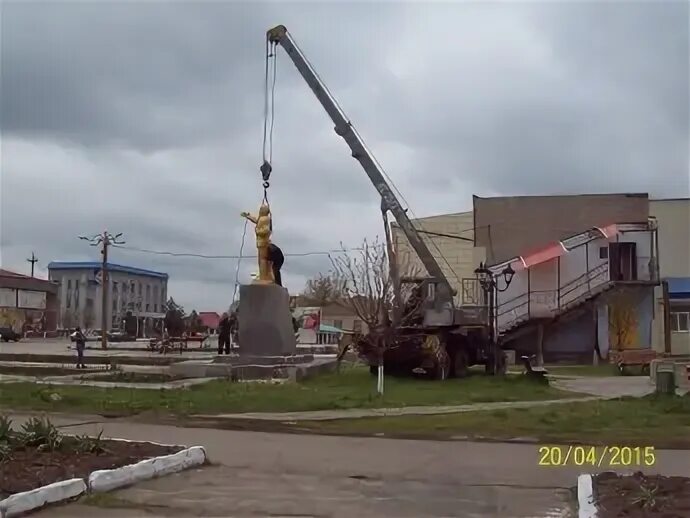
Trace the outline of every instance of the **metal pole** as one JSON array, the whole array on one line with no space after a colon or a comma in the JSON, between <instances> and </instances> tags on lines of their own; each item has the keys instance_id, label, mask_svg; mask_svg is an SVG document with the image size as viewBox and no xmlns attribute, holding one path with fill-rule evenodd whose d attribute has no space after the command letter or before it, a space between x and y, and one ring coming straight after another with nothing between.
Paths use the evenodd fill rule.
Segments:
<instances>
[{"instance_id":1,"label":"metal pole","mask_svg":"<svg viewBox=\"0 0 690 518\"><path fill-rule=\"evenodd\" d=\"M113 236L106 231L93 237L79 236L79 239L90 242L90 246L94 246L102 245L102 253L101 284L102 291L101 324L102 337L101 338L102 348L107 350L108 310L108 290L109 286L108 263L108 248L110 244L117 245L125 244L125 242L119 240L122 233Z\"/></svg>"},{"instance_id":2,"label":"metal pole","mask_svg":"<svg viewBox=\"0 0 690 518\"><path fill-rule=\"evenodd\" d=\"M107 232L104 232L103 236L102 261L102 298L101 319L102 337L101 341L102 349L107 349L107 311L108 289L108 274L107 269L108 249L109 241Z\"/></svg>"},{"instance_id":3,"label":"metal pole","mask_svg":"<svg viewBox=\"0 0 690 518\"><path fill-rule=\"evenodd\" d=\"M34 252L32 250L32 254L31 259L26 259L28 260L26 261L31 263L31 276L33 279L34 275L34 267L38 260L35 256Z\"/></svg>"}]
</instances>

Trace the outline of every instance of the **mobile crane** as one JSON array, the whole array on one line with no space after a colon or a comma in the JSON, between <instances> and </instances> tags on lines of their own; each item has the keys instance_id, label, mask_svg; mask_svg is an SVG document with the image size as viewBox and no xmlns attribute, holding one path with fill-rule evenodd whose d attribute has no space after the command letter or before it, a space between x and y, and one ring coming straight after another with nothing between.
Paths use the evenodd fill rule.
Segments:
<instances>
[{"instance_id":1,"label":"mobile crane","mask_svg":"<svg viewBox=\"0 0 690 518\"><path fill-rule=\"evenodd\" d=\"M432 377L439 379L454 375L462 376L470 364L484 364L489 372L493 373L503 368L503 363L495 358L504 357L486 336L490 336L486 308L482 306L456 306L454 299L455 292L441 268L386 181L384 172L364 143L361 137L304 55L285 26L279 25L267 31L267 50L269 57L277 45L281 45L334 124L334 131L348 143L352 155L360 164L380 195L382 211L391 213L430 276L422 279L406 279L418 284L418 292L423 296L423 302L418 308L421 313L420 324L425 337L423 345L405 356L406 369L413 370L419 367L432 373ZM430 349L430 344L442 352L431 359L432 366L422 351ZM266 183L271 169L270 164L265 161L261 168Z\"/></svg>"}]
</instances>

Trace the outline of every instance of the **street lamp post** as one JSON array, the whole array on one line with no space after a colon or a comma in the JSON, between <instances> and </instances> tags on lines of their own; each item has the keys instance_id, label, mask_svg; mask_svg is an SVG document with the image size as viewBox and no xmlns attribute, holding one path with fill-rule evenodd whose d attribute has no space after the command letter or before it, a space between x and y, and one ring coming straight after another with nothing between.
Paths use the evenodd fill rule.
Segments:
<instances>
[{"instance_id":1,"label":"street lamp post","mask_svg":"<svg viewBox=\"0 0 690 518\"><path fill-rule=\"evenodd\" d=\"M485 300L488 301L489 340L491 351L492 372L497 375L502 369L499 360L499 354L497 324L497 294L500 292L505 292L511 284L515 272L509 263L500 274L497 275L484 265L484 263L480 263L480 266L474 272L477 276L485 296ZM504 282L504 287L499 287L498 279L502 275Z\"/></svg>"}]
</instances>

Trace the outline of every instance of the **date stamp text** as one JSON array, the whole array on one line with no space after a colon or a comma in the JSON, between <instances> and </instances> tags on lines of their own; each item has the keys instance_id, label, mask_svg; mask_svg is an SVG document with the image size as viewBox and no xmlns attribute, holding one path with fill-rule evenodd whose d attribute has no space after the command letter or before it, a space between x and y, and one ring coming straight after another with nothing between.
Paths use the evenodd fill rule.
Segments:
<instances>
[{"instance_id":1,"label":"date stamp text","mask_svg":"<svg viewBox=\"0 0 690 518\"><path fill-rule=\"evenodd\" d=\"M547 467L590 466L599 468L618 467L649 467L654 465L656 461L655 447L651 446L642 447L620 446L582 446L571 445L567 446L540 446L538 450L538 465Z\"/></svg>"}]
</instances>

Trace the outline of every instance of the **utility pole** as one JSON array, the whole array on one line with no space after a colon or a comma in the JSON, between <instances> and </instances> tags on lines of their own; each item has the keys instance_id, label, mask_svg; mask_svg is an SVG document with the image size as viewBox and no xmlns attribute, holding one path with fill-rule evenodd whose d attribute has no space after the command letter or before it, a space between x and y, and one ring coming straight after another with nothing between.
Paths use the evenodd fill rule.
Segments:
<instances>
[{"instance_id":1,"label":"utility pole","mask_svg":"<svg viewBox=\"0 0 690 518\"><path fill-rule=\"evenodd\" d=\"M102 234L98 234L91 237L79 236L79 239L89 241L91 246L97 246L101 245L102 262L101 275L102 301L101 314L101 339L102 349L107 349L108 311L108 290L109 286L108 269L108 247L111 245L126 244L119 240L123 233L119 233L114 236L108 232L104 230Z\"/></svg>"},{"instance_id":2,"label":"utility pole","mask_svg":"<svg viewBox=\"0 0 690 518\"><path fill-rule=\"evenodd\" d=\"M34 252L32 250L32 255L30 259L25 259L28 260L26 261L31 263L31 276L33 279L34 275L34 267L38 260L35 256Z\"/></svg>"}]
</instances>

